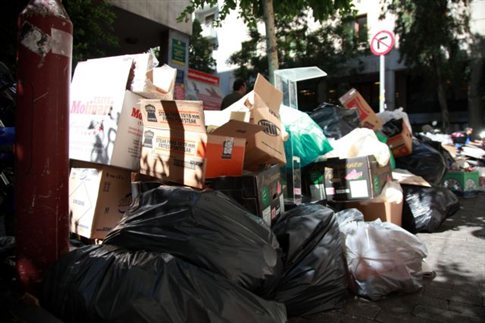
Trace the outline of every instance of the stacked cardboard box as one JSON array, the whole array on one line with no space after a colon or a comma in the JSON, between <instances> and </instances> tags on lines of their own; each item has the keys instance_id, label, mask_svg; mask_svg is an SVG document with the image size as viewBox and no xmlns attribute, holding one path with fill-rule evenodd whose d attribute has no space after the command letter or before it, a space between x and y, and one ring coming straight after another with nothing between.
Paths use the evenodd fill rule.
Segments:
<instances>
[{"instance_id":1,"label":"stacked cardboard box","mask_svg":"<svg viewBox=\"0 0 485 323\"><path fill-rule=\"evenodd\" d=\"M109 230L118 223L125 209L131 203L130 182L131 171L139 171L141 141L143 128L142 117L139 107L139 101L142 95L169 99L173 97L174 70L166 66L153 70L153 58L151 54L139 54L95 59L77 63L71 86L69 153L72 165L69 181L69 199L71 223L71 231L90 239L103 239Z\"/></svg>"}]
</instances>

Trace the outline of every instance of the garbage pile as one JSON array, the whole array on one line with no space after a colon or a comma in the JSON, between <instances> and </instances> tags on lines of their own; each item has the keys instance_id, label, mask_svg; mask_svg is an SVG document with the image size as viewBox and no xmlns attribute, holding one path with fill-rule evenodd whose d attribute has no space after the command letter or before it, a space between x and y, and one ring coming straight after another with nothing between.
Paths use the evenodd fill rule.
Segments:
<instances>
[{"instance_id":1,"label":"garbage pile","mask_svg":"<svg viewBox=\"0 0 485 323\"><path fill-rule=\"evenodd\" d=\"M413 233L436 231L447 217L451 216L459 209L459 199L443 181L456 161L446 149L426 136L415 138L406 114L401 109L376 114L354 88L340 98L342 105L323 103L307 114L281 102L294 102L291 79L283 80L288 88L276 88L259 74L252 91L223 111L204 111L201 101L178 100L174 98L176 70L166 65L160 67L151 53L88 60L77 64L71 86L69 204L72 236L83 243L61 258L45 276L41 301L43 306L65 322L105 321L130 322L142 320L148 322L286 322L287 317L305 316L342 307L351 294L377 301L392 293L411 293L422 287L427 248Z\"/></svg>"}]
</instances>

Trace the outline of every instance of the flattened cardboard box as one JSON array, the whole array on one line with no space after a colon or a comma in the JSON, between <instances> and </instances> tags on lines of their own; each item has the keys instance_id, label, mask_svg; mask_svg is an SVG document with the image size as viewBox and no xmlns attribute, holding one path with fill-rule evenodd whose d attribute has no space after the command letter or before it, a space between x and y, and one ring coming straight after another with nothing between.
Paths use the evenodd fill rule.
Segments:
<instances>
[{"instance_id":1,"label":"flattened cardboard box","mask_svg":"<svg viewBox=\"0 0 485 323\"><path fill-rule=\"evenodd\" d=\"M129 207L131 203L131 194L130 171L114 167L97 165L90 168L72 168L69 180L69 194L70 226L71 232L75 233L90 239L104 239L108 232L119 223L122 216Z\"/></svg>"},{"instance_id":2,"label":"flattened cardboard box","mask_svg":"<svg viewBox=\"0 0 485 323\"><path fill-rule=\"evenodd\" d=\"M125 89L132 64L130 60L97 59L78 63L71 86L70 124L69 133L69 157L72 159L119 167L138 171L139 166L141 133L142 133L141 115L137 107L139 96Z\"/></svg>"},{"instance_id":3,"label":"flattened cardboard box","mask_svg":"<svg viewBox=\"0 0 485 323\"><path fill-rule=\"evenodd\" d=\"M382 128L382 123L373 110L366 101L357 90L351 89L341 97L339 99L342 105L347 108L357 108L359 112L359 117L361 121L361 126L366 128L377 129L377 130Z\"/></svg>"}]
</instances>

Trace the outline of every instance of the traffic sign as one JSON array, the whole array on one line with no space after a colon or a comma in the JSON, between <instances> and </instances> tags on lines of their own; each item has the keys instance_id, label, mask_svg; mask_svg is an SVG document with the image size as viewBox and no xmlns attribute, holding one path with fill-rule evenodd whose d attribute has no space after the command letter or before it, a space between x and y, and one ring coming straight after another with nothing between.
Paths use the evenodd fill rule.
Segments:
<instances>
[{"instance_id":1,"label":"traffic sign","mask_svg":"<svg viewBox=\"0 0 485 323\"><path fill-rule=\"evenodd\" d=\"M393 49L395 42L394 34L392 32L385 30L381 30L374 35L371 41L370 48L372 53L377 56L385 55L391 51Z\"/></svg>"}]
</instances>

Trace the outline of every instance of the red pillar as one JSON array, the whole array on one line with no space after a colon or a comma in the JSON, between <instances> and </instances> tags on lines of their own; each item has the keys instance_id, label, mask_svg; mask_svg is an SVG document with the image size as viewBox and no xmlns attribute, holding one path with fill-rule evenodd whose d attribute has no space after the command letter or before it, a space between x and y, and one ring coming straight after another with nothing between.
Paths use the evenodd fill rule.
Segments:
<instances>
[{"instance_id":1,"label":"red pillar","mask_svg":"<svg viewBox=\"0 0 485 323\"><path fill-rule=\"evenodd\" d=\"M35 292L37 285L41 282L44 271L57 260L60 255L68 251L69 220L68 207L68 187L69 165L68 151L69 119L69 91L71 72L72 40L72 24L60 0L31 0L19 17L19 31L17 61L17 90L15 164L15 192L17 263L17 271L21 283L28 291Z\"/></svg>"}]
</instances>

